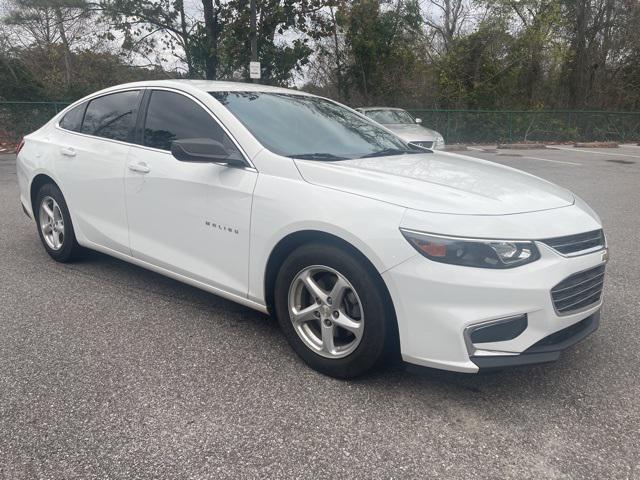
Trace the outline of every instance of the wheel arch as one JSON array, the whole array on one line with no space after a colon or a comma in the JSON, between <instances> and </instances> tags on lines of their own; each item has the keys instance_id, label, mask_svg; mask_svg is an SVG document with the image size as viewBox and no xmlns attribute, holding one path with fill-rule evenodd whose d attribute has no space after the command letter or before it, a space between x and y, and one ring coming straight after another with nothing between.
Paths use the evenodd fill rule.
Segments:
<instances>
[{"instance_id":1,"label":"wheel arch","mask_svg":"<svg viewBox=\"0 0 640 480\"><path fill-rule=\"evenodd\" d=\"M351 243L333 234L317 230L301 230L289 234L282 238L273 248L267 261L264 277L264 288L266 305L270 314L274 315L275 287L276 278L281 265L292 250L306 244L313 243L321 243L335 246L348 252L360 260L371 273L384 295L395 325L397 327L396 313L392 298L384 280L374 265L364 253Z\"/></svg>"},{"instance_id":2,"label":"wheel arch","mask_svg":"<svg viewBox=\"0 0 640 480\"><path fill-rule=\"evenodd\" d=\"M45 184L50 183L54 185L59 189L61 188L59 186L53 178L46 174L41 173L38 174L32 179L30 187L30 200L33 214L35 219L36 211L36 207L35 203L38 192Z\"/></svg>"}]
</instances>

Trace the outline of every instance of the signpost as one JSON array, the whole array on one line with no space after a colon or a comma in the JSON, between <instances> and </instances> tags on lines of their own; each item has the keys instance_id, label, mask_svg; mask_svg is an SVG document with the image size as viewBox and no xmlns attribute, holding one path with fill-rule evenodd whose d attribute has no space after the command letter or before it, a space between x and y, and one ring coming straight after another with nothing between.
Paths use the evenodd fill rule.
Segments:
<instances>
[{"instance_id":1,"label":"signpost","mask_svg":"<svg viewBox=\"0 0 640 480\"><path fill-rule=\"evenodd\" d=\"M249 70L250 78L253 79L261 79L260 62L256 61L251 61L249 64Z\"/></svg>"},{"instance_id":2,"label":"signpost","mask_svg":"<svg viewBox=\"0 0 640 480\"><path fill-rule=\"evenodd\" d=\"M250 0L250 45L251 55L249 69L250 77L255 83L260 77L260 62L258 61L257 48L257 17L256 0Z\"/></svg>"}]
</instances>

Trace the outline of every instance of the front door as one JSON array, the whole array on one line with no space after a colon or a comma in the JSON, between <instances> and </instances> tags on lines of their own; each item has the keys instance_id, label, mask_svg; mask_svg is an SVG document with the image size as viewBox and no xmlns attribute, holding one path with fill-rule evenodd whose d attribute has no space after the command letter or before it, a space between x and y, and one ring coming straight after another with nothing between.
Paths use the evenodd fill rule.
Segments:
<instances>
[{"instance_id":1,"label":"front door","mask_svg":"<svg viewBox=\"0 0 640 480\"><path fill-rule=\"evenodd\" d=\"M192 138L209 138L219 141L234 155L241 157L241 153L210 113L192 99L182 94L165 90L153 90L150 95L142 130L142 146L131 146L125 177L126 202L132 255L144 261L237 295L246 296L248 287L250 220L253 190L257 179L257 171L210 163L193 163L179 161L170 154L171 141Z\"/></svg>"}]
</instances>

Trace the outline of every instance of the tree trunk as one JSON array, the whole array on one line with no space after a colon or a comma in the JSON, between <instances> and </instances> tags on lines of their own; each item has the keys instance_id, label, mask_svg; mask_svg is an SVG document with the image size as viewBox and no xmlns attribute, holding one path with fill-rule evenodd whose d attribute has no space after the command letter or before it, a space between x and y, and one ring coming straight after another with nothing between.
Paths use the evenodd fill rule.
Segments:
<instances>
[{"instance_id":1,"label":"tree trunk","mask_svg":"<svg viewBox=\"0 0 640 480\"><path fill-rule=\"evenodd\" d=\"M332 33L334 45L334 49L336 73L336 80L339 97L343 101L347 101L348 97L348 92L343 78L343 74L341 62L341 55L338 34L338 25L333 7L330 7L329 11L330 11L332 23Z\"/></svg>"},{"instance_id":2,"label":"tree trunk","mask_svg":"<svg viewBox=\"0 0 640 480\"><path fill-rule=\"evenodd\" d=\"M183 46L185 53L185 60L187 64L188 76L189 78L193 78L195 73L193 67L193 62L191 54L190 47L189 36L187 28L186 19L183 0L176 0L176 8L178 9L180 17L180 28Z\"/></svg>"},{"instance_id":3,"label":"tree trunk","mask_svg":"<svg viewBox=\"0 0 640 480\"><path fill-rule=\"evenodd\" d=\"M208 49L207 56L205 60L205 71L206 79L212 80L216 79L218 63L218 41L219 33L218 14L217 7L214 7L213 0L201 0L204 8L204 15L206 35L207 36L206 41Z\"/></svg>"},{"instance_id":4,"label":"tree trunk","mask_svg":"<svg viewBox=\"0 0 640 480\"><path fill-rule=\"evenodd\" d=\"M62 12L60 7L54 7L54 13L56 20L58 30L61 40L63 47L63 51L65 67L65 85L68 90L71 82L72 68L72 57L68 40L66 34Z\"/></svg>"},{"instance_id":5,"label":"tree trunk","mask_svg":"<svg viewBox=\"0 0 640 480\"><path fill-rule=\"evenodd\" d=\"M609 75L608 62L609 56L612 46L614 31L614 18L615 0L606 0L602 17L602 39L597 69L594 73L595 77L593 87L593 91L598 93L597 104L598 108L606 109L611 102L609 84L612 79Z\"/></svg>"},{"instance_id":6,"label":"tree trunk","mask_svg":"<svg viewBox=\"0 0 640 480\"><path fill-rule=\"evenodd\" d=\"M583 106L587 96L588 64L589 54L587 50L587 31L590 14L590 0L578 0L576 3L576 15L574 36L571 47L574 53L574 58L570 65L569 86L569 99L571 108L579 108Z\"/></svg>"}]
</instances>

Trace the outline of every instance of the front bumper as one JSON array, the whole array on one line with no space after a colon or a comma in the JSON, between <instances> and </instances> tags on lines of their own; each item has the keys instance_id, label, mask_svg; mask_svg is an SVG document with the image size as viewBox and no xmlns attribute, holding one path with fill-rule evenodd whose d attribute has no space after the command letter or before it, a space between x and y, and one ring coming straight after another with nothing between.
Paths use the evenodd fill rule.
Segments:
<instances>
[{"instance_id":1,"label":"front bumper","mask_svg":"<svg viewBox=\"0 0 640 480\"><path fill-rule=\"evenodd\" d=\"M24 214L30 219L32 219L31 213L28 211L23 202L21 202L21 204Z\"/></svg>"},{"instance_id":2,"label":"front bumper","mask_svg":"<svg viewBox=\"0 0 640 480\"><path fill-rule=\"evenodd\" d=\"M509 367L552 362L558 360L563 351L579 342L598 329L600 318L600 311L598 311L577 323L550 335L544 338L523 352L517 355L477 356L470 356L471 361L478 366L481 371Z\"/></svg>"},{"instance_id":3,"label":"front bumper","mask_svg":"<svg viewBox=\"0 0 640 480\"><path fill-rule=\"evenodd\" d=\"M406 362L434 368L472 373L481 369L544 362L557 359L563 349L583 338L597 328L601 302L579 311L560 316L555 311L550 292L555 285L575 273L604 264L603 251L571 258L564 257L540 243L541 258L531 264L512 269L498 270L464 267L433 262L418 254L384 273L383 277L392 297L398 321L402 357ZM527 328L512 339L470 345L465 330L497 320L524 315L527 319ZM578 334L558 340L562 335L552 336L584 321Z\"/></svg>"}]
</instances>

